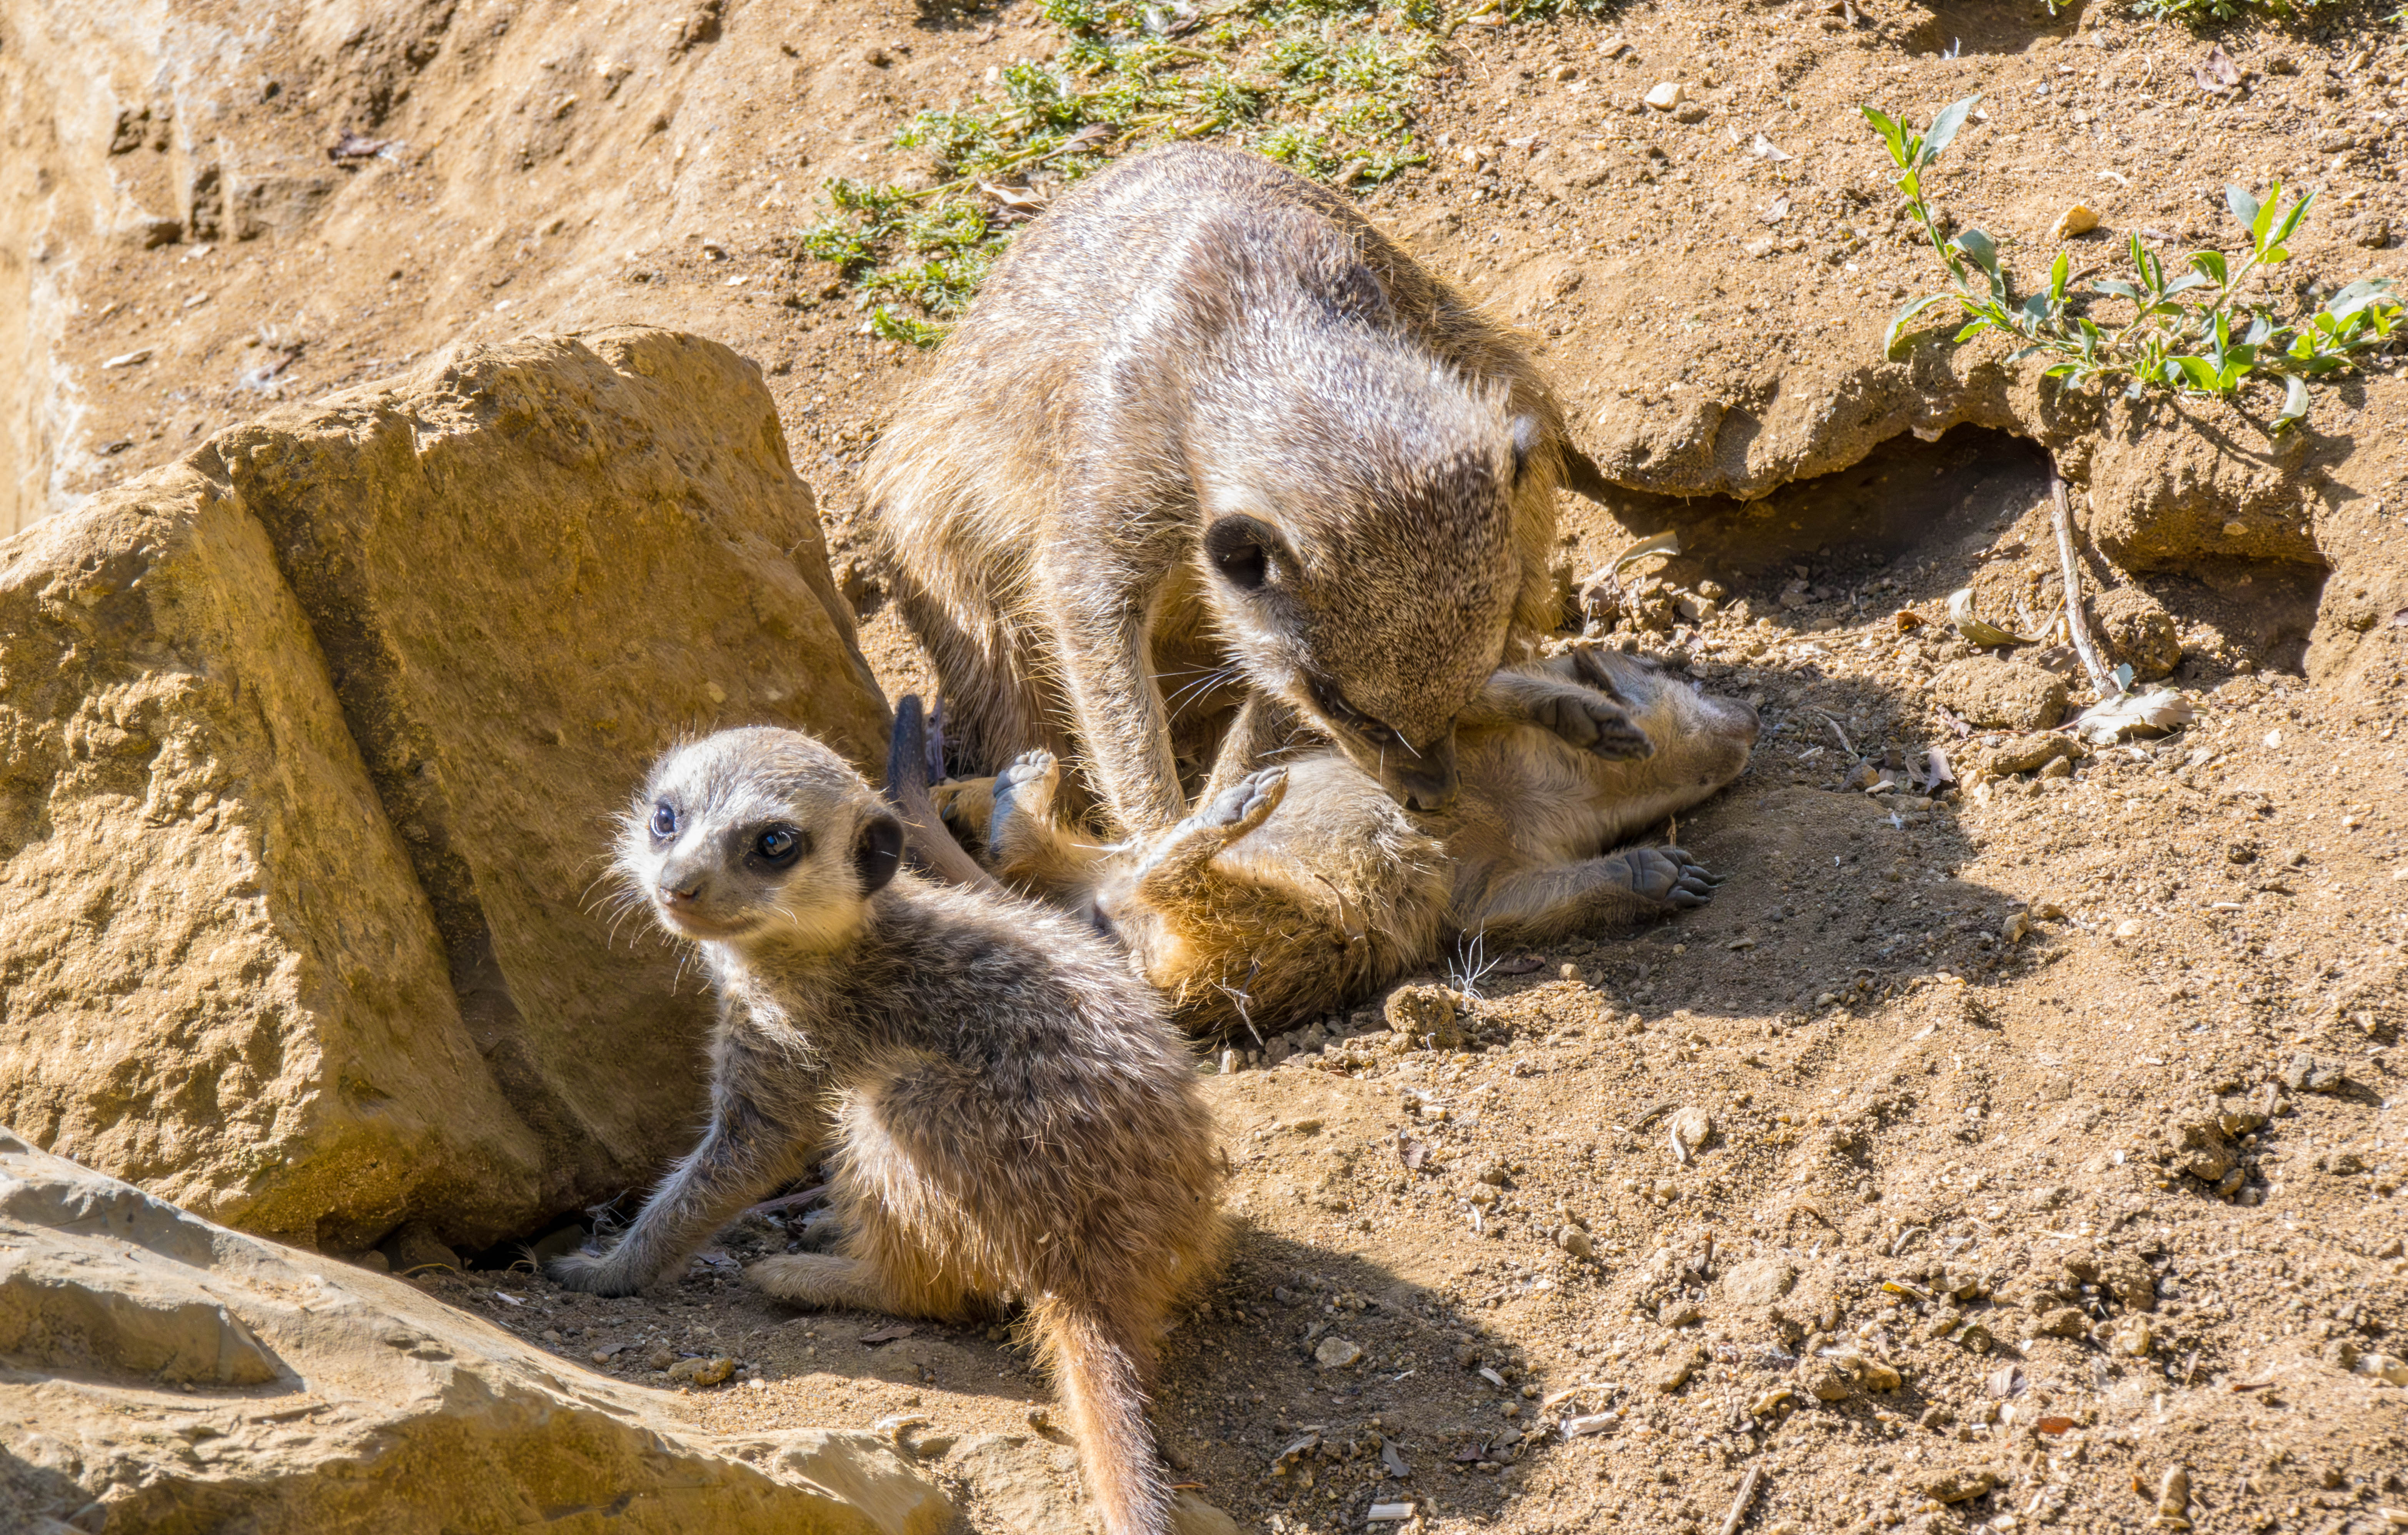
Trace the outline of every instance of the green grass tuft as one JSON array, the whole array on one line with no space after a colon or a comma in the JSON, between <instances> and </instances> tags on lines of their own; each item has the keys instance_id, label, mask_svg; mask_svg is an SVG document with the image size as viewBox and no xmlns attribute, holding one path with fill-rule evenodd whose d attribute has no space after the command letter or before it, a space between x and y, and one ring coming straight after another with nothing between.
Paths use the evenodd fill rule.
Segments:
<instances>
[{"instance_id":1,"label":"green grass tuft","mask_svg":"<svg viewBox=\"0 0 2408 1535\"><path fill-rule=\"evenodd\" d=\"M896 147L926 151L939 180L916 191L837 178L824 182L823 216L796 242L800 255L832 265L870 315L872 333L932 346L965 308L1027 210L1029 184L1052 191L1094 172L1116 155L1182 138L1248 146L1322 181L1361 190L1429 159L1414 113L1415 95L1436 61L1439 36L1461 20L1406 6L1403 25L1382 32L1372 0L1241 0L1224 6L1137 5L1122 0L1044 0L1039 13L1061 35L1053 63L1013 65L975 102L917 113L894 137ZM1531 0L1503 7L1509 19L1588 7L1588 0Z\"/></svg>"}]
</instances>

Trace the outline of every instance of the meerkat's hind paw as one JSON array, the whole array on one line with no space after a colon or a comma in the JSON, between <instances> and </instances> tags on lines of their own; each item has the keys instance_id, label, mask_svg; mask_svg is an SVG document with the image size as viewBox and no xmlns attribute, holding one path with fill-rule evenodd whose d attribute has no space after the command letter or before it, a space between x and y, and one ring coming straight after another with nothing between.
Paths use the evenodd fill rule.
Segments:
<instances>
[{"instance_id":1,"label":"meerkat's hind paw","mask_svg":"<svg viewBox=\"0 0 2408 1535\"><path fill-rule=\"evenodd\" d=\"M870 1294L868 1270L856 1260L828 1254L775 1255L744 1269L745 1281L768 1295L796 1305L819 1309L844 1308L878 1310L878 1298Z\"/></svg>"},{"instance_id":2,"label":"meerkat's hind paw","mask_svg":"<svg viewBox=\"0 0 2408 1535\"><path fill-rule=\"evenodd\" d=\"M1060 777L1059 762L1052 753L1039 749L1023 753L994 779L992 794L991 837L1011 817L1050 817Z\"/></svg>"},{"instance_id":3,"label":"meerkat's hind paw","mask_svg":"<svg viewBox=\"0 0 2408 1535\"><path fill-rule=\"evenodd\" d=\"M1680 865L1668 900L1677 908L1701 907L1711 902L1720 880L1684 851L1677 849L1659 850L1678 860Z\"/></svg>"},{"instance_id":4,"label":"meerkat's hind paw","mask_svg":"<svg viewBox=\"0 0 2408 1535\"><path fill-rule=\"evenodd\" d=\"M1675 847L1633 849L1626 855L1631 873L1631 888L1635 894L1680 909L1700 907L1712 901L1718 880L1684 851Z\"/></svg>"},{"instance_id":5,"label":"meerkat's hind paw","mask_svg":"<svg viewBox=\"0 0 2408 1535\"><path fill-rule=\"evenodd\" d=\"M1565 693L1545 699L1533 707L1533 721L1574 747L1604 760L1639 760L1654 755L1655 744L1630 719L1621 705L1605 696Z\"/></svg>"},{"instance_id":6,"label":"meerkat's hind paw","mask_svg":"<svg viewBox=\"0 0 2408 1535\"><path fill-rule=\"evenodd\" d=\"M630 1296L638 1293L641 1286L634 1278L616 1268L606 1255L583 1253L571 1253L550 1259L543 1267L545 1275L566 1290L610 1298Z\"/></svg>"}]
</instances>

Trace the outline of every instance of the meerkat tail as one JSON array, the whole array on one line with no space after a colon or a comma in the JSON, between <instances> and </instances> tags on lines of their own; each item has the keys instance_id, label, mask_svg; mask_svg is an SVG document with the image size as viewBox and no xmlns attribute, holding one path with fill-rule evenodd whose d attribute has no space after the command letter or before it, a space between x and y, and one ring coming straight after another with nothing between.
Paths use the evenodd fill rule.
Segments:
<instances>
[{"instance_id":1,"label":"meerkat tail","mask_svg":"<svg viewBox=\"0 0 2408 1535\"><path fill-rule=\"evenodd\" d=\"M1097 1310L1049 1297L1033 1307L1035 1329L1063 1399L1089 1487L1108 1535L1165 1535L1169 1528L1170 1495L1146 1417L1140 1362L1122 1329Z\"/></svg>"},{"instance_id":2,"label":"meerkat tail","mask_svg":"<svg viewBox=\"0 0 2408 1535\"><path fill-rule=\"evenodd\" d=\"M905 695L896 705L888 757L885 796L907 826L907 844L918 864L945 882L989 890L1002 888L948 832L930 793L925 709L916 695Z\"/></svg>"},{"instance_id":3,"label":"meerkat tail","mask_svg":"<svg viewBox=\"0 0 2408 1535\"><path fill-rule=\"evenodd\" d=\"M1559 443L1563 470L1562 483L1564 487L1596 503L1607 504L1612 493L1612 487L1595 462L1567 438Z\"/></svg>"}]
</instances>

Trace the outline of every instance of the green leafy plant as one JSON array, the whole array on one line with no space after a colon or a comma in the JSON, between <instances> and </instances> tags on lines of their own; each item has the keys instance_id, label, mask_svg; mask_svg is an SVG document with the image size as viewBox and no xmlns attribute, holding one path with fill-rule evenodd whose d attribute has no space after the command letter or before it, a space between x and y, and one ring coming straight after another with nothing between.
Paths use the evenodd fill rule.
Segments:
<instances>
[{"instance_id":1,"label":"green leafy plant","mask_svg":"<svg viewBox=\"0 0 2408 1535\"><path fill-rule=\"evenodd\" d=\"M2176 19L2187 21L2226 21L2247 15L2294 15L2327 2L2323 0L2130 0L2131 9L2154 19Z\"/></svg>"},{"instance_id":2,"label":"green leafy plant","mask_svg":"<svg viewBox=\"0 0 2408 1535\"><path fill-rule=\"evenodd\" d=\"M1947 236L1925 185L1925 173L1955 137L1979 98L1971 97L1942 109L1923 134L1869 106L1861 109L1900 170L1895 183L1952 279L1952 289L1920 296L1903 307L1885 331L1883 352L1889 355L1908 325L1931 306L1955 301L1965 323L1953 338L1958 344L1993 330L2020 342L2008 361L2044 358L2042 374L2074 388L2121 386L2129 398L2155 389L2232 398L2252 377L2281 382L2286 398L2271 427L2282 433L2308 414L2309 383L2349 368L2358 356L2391 342L2402 311L2388 279L2360 280L2334 294L2320 306L2282 318L2271 296L2245 293L2252 278L2290 259L2287 245L2316 202L2313 192L2284 208L2279 181L2262 203L2240 186L2227 188L2227 206L2248 239L2237 261L2220 251L2200 250L2172 270L2134 234L2125 245L2132 278L2094 281L2087 296L2071 293L2071 254L2059 251L2042 286L2020 297L1996 240L1976 227ZM2100 301L2119 301L2131 311L2103 323L2088 310Z\"/></svg>"},{"instance_id":3,"label":"green leafy plant","mask_svg":"<svg viewBox=\"0 0 2408 1535\"><path fill-rule=\"evenodd\" d=\"M1178 138L1240 142L1319 179L1358 189L1378 184L1429 157L1414 125L1413 100L1446 22L1377 32L1375 0L1248 0L1200 8L1112 0L1044 0L1039 11L1062 36L1053 62L1007 67L985 97L948 110L921 110L893 138L895 147L925 150L941 179L930 188L908 189L836 177L825 181L824 216L795 241L798 256L830 264L866 308L872 334L933 346L969 301L1018 223L1042 206L1041 194L1019 183L1036 176L1055 185L1082 179L1119 153ZM1534 0L1509 9L1545 13L1583 0Z\"/></svg>"}]
</instances>

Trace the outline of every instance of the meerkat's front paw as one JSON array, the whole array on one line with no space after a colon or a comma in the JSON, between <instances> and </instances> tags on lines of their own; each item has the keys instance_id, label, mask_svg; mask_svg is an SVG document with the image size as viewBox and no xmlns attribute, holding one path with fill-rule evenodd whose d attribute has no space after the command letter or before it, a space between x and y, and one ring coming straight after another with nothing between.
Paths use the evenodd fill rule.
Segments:
<instances>
[{"instance_id":1,"label":"meerkat's front paw","mask_svg":"<svg viewBox=\"0 0 2408 1535\"><path fill-rule=\"evenodd\" d=\"M1210 827L1232 841L1261 825L1281 802L1287 788L1287 769L1282 766L1257 769L1221 793L1188 819L1190 825L1198 828Z\"/></svg>"},{"instance_id":2,"label":"meerkat's front paw","mask_svg":"<svg viewBox=\"0 0 2408 1535\"><path fill-rule=\"evenodd\" d=\"M1686 853L1675 847L1630 849L1624 856L1631 873L1631 889L1636 895L1677 908L1694 908L1709 904L1720 881Z\"/></svg>"},{"instance_id":3,"label":"meerkat's front paw","mask_svg":"<svg viewBox=\"0 0 2408 1535\"><path fill-rule=\"evenodd\" d=\"M550 1259L543 1268L547 1276L566 1289L605 1297L624 1297L638 1294L642 1286L639 1280L621 1265L614 1264L610 1255L575 1253Z\"/></svg>"},{"instance_id":4,"label":"meerkat's front paw","mask_svg":"<svg viewBox=\"0 0 2408 1535\"><path fill-rule=\"evenodd\" d=\"M1563 692L1540 700L1531 709L1532 721L1570 745L1604 760L1639 760L1654 755L1655 744L1630 719L1620 704L1601 695Z\"/></svg>"}]
</instances>

